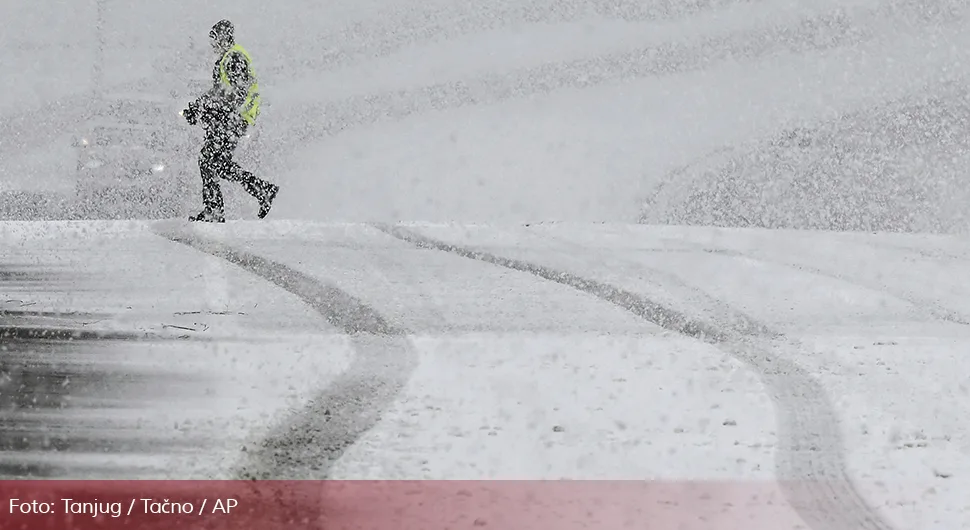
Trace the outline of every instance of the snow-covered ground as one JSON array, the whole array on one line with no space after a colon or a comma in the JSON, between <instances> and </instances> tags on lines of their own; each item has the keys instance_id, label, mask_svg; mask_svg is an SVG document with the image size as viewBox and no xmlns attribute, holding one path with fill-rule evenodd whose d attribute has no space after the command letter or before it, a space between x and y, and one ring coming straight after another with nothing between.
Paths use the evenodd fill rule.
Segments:
<instances>
[{"instance_id":1,"label":"snow-covered ground","mask_svg":"<svg viewBox=\"0 0 970 530\"><path fill-rule=\"evenodd\" d=\"M970 246L959 236L788 230L792 227L955 231L964 227L958 169L965 156L966 5L955 0L731 1L348 0L336 2L16 2L0 6L6 92L0 107L0 190L71 191L73 162L66 140L103 89L146 90L162 77L208 76L205 33L222 16L236 20L241 40L256 57L267 102L259 131L265 147L259 171L283 186L269 220L248 222L256 207L229 186L229 224L198 227L172 221L0 221L0 475L56 477L468 479L657 479L672 484L728 484L747 494L734 510L740 528L970 529L968 397ZM793 154L777 142L794 129L825 140ZM932 109L903 124L898 102L918 100ZM726 508L720 519L703 528L731 528ZM873 185L873 173L894 179Z\"/></svg>"},{"instance_id":2,"label":"snow-covered ground","mask_svg":"<svg viewBox=\"0 0 970 530\"><path fill-rule=\"evenodd\" d=\"M597 224L387 226L268 221L196 227L166 222L3 223L0 232L8 260L4 267L6 388L16 387L19 407L8 408L3 464L10 475L19 463L39 475L94 476L512 479L524 478L722 480L757 489L776 477L798 516L811 523L811 509L833 504L826 516L836 521L879 514L899 528L960 528L968 522L965 499L969 431L965 428L970 312L966 292L970 247L956 238ZM29 328L85 332L68 342L26 340ZM44 403L23 404L41 394Z\"/></svg>"}]
</instances>

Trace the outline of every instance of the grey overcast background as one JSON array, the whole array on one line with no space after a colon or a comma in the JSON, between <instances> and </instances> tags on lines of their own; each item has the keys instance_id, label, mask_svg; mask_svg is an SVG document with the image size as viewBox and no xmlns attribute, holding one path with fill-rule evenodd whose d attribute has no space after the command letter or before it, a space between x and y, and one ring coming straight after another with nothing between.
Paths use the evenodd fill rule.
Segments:
<instances>
[{"instance_id":1,"label":"grey overcast background","mask_svg":"<svg viewBox=\"0 0 970 530\"><path fill-rule=\"evenodd\" d=\"M211 478L611 478L719 481L778 492L782 501L723 504L702 528L970 529L969 289L970 115L970 5L958 0L382 0L284 1L6 0L0 6L0 467L4 477ZM270 217L255 221L256 204L227 182L228 224L198 226L181 221L201 207L196 158L202 135L177 116L212 72L207 30L222 17L234 21L238 40L252 53L265 99L248 165L282 187ZM120 120L111 103L146 97L160 102L135 118L186 148L164 153L168 209L142 208L147 193L80 199L77 142L97 117Z\"/></svg>"}]
</instances>

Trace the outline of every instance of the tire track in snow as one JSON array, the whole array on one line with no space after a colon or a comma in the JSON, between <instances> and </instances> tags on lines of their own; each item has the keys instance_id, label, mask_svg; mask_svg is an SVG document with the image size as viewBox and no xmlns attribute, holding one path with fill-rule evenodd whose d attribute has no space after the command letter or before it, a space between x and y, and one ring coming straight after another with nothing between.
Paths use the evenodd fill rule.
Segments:
<instances>
[{"instance_id":1,"label":"tire track in snow","mask_svg":"<svg viewBox=\"0 0 970 530\"><path fill-rule=\"evenodd\" d=\"M781 340L773 340L756 333L745 333L698 320L646 297L611 285L525 261L503 257L480 250L439 241L400 226L373 224L377 228L391 236L420 248L441 251L526 273L573 288L619 306L637 316L667 329L714 345L729 353L759 375L776 408L779 447L776 453L776 473L779 484L793 509L815 530L888 530L894 528L858 492L847 473L842 435L838 414L821 384L812 374L778 352L797 345Z\"/></svg>"},{"instance_id":2,"label":"tire track in snow","mask_svg":"<svg viewBox=\"0 0 970 530\"><path fill-rule=\"evenodd\" d=\"M889 24L905 23L917 27L937 26L961 20L958 0L887 0L854 9L839 7L813 13L789 24L750 28L729 34L651 44L631 44L628 49L548 62L498 73L484 73L476 78L430 83L424 86L356 95L331 101L299 103L273 119L295 125L280 131L280 139L272 153L266 153L267 167L281 168L298 149L293 147L379 123L396 121L431 112L486 105L568 89L584 89L616 82L701 71L714 65L740 60L751 61L781 53L814 53L846 48L870 41ZM621 19L634 20L656 19L642 2L601 2L599 10L611 11ZM544 17L562 9L563 3L552 3L553 11L537 11L523 21L564 21L583 20L580 15ZM380 52L370 54L374 57L383 57L405 46L387 48L381 45ZM473 23L461 34L470 35L478 25ZM413 44L429 42L420 38Z\"/></svg>"},{"instance_id":3,"label":"tire track in snow","mask_svg":"<svg viewBox=\"0 0 970 530\"><path fill-rule=\"evenodd\" d=\"M485 31L514 28L526 24L550 24L582 21L592 15L611 20L662 22L676 20L741 4L765 4L767 0L695 0L687 3L669 0L506 0L489 2L465 2L391 5L371 18L356 19L316 37L313 45L327 52L310 56L300 55L305 51L303 43L295 41L284 54L286 63L267 65L266 76L283 77L292 71L325 70L353 64L358 60L384 57L410 46L423 45Z\"/></svg>"},{"instance_id":4,"label":"tire track in snow","mask_svg":"<svg viewBox=\"0 0 970 530\"><path fill-rule=\"evenodd\" d=\"M284 79L310 71L327 71L366 60L386 57L405 48L495 29L511 28L530 23L558 23L581 21L590 12L614 19L664 21L740 4L765 0L700 0L685 4L663 0L645 4L636 0L531 0L493 3L468 2L451 5L429 5L430 11L410 4L392 6L371 18L355 19L314 36L315 53L307 54L305 42L294 41L280 50L284 53L260 68L264 77ZM43 143L56 141L58 136L90 115L98 103L95 90L85 90L13 112L5 113L0 125L0 155L15 156ZM100 87L105 92L128 92L149 91L162 71L155 71L151 76ZM180 46L164 51L170 53L186 53ZM20 42L17 47L24 52L30 43Z\"/></svg>"},{"instance_id":5,"label":"tire track in snow","mask_svg":"<svg viewBox=\"0 0 970 530\"><path fill-rule=\"evenodd\" d=\"M779 258L737 250L709 244L704 244L678 239L676 243L690 248L670 249L655 249L660 253L670 252L703 253L746 259L766 264L778 266L855 286L885 294L910 304L936 320L963 325L970 325L970 318L959 312L945 307L934 301L909 292L905 292L884 283L871 281L818 267ZM915 251L908 247L889 247L882 243L875 244L864 243L868 246L890 248L900 251Z\"/></svg>"},{"instance_id":6,"label":"tire track in snow","mask_svg":"<svg viewBox=\"0 0 970 530\"><path fill-rule=\"evenodd\" d=\"M618 260L636 267L639 272L646 273L652 286L659 294L654 296L655 303L659 306L664 306L663 297L681 300L689 300L696 303L703 316L718 323L718 328L744 335L754 335L769 338L780 338L781 334L773 330L744 312L734 308L729 304L710 295L701 289L689 284L674 274L658 268L648 266L629 258L618 257ZM551 233L535 234L546 241L553 241L568 248L570 252L581 253L590 251L590 247ZM649 252L695 254L699 251L693 247L684 248L648 249ZM703 320L695 317L694 320Z\"/></svg>"},{"instance_id":7,"label":"tire track in snow","mask_svg":"<svg viewBox=\"0 0 970 530\"><path fill-rule=\"evenodd\" d=\"M313 397L306 406L282 419L255 447L248 449L232 474L239 479L326 479L333 464L365 433L373 427L407 382L417 363L417 353L408 337L408 331L395 326L369 306L342 290L282 264L202 236L189 230L155 229L157 234L170 240L223 259L290 292L317 311L326 321L344 331L350 338L356 356L349 369Z\"/></svg>"},{"instance_id":8,"label":"tire track in snow","mask_svg":"<svg viewBox=\"0 0 970 530\"><path fill-rule=\"evenodd\" d=\"M880 292L906 302L923 311L935 319L961 325L970 325L970 319L955 311L946 308L935 302L910 293L901 292L887 285L877 282L872 282L816 267L761 255L756 255L725 248L699 245L698 250L712 254L748 259L768 264L779 265L794 270Z\"/></svg>"},{"instance_id":9,"label":"tire track in snow","mask_svg":"<svg viewBox=\"0 0 970 530\"><path fill-rule=\"evenodd\" d=\"M690 248L674 250L658 248L658 252L700 252L736 258L747 259L761 263L785 267L792 270L810 274L885 294L906 302L935 319L961 325L970 325L970 318L958 312L947 308L934 301L909 292L905 292L886 284L875 281L871 281L818 267L790 260L726 248L722 246L699 243L678 239L677 243ZM889 248L881 244L874 244L864 243L868 246ZM914 250L906 247L894 247L895 250Z\"/></svg>"},{"instance_id":10,"label":"tire track in snow","mask_svg":"<svg viewBox=\"0 0 970 530\"><path fill-rule=\"evenodd\" d=\"M591 88L609 83L655 76L664 76L697 71L740 58L752 60L776 53L807 53L841 48L872 39L872 28L866 25L887 15L879 8L851 16L841 9L812 15L791 26L763 27L722 36L709 37L693 42L667 42L575 59L554 61L501 73L485 74L473 79L434 83L426 86L359 95L334 101L296 105L273 119L299 125L281 131L278 147L264 157L274 168L301 145L329 136L335 136L357 128L384 122L402 120L415 115L473 106L494 104L518 98L551 93L558 90ZM321 116L320 120L310 120L307 116Z\"/></svg>"},{"instance_id":11,"label":"tire track in snow","mask_svg":"<svg viewBox=\"0 0 970 530\"><path fill-rule=\"evenodd\" d=\"M966 241L962 238L967 234L957 233L905 233L906 237L946 238L949 242L944 246L921 246L899 242L865 240L863 244L878 250L888 250L907 253L924 259L945 262L966 262L970 253L970 247L965 247ZM896 233L893 235L902 235L902 233Z\"/></svg>"}]
</instances>

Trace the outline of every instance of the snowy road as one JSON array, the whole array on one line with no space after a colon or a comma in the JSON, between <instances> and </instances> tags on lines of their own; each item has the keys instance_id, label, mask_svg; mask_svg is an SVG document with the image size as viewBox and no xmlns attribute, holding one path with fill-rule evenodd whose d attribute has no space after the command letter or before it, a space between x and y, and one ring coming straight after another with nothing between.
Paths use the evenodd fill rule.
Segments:
<instances>
[{"instance_id":1,"label":"snowy road","mask_svg":"<svg viewBox=\"0 0 970 530\"><path fill-rule=\"evenodd\" d=\"M4 387L18 386L18 403L5 402L2 464L5 475L65 476L375 478L596 478L769 483L774 480L802 521L860 523L877 511L899 528L930 528L945 513L964 521L969 434L965 428L970 310L965 291L970 246L957 238L617 225L548 224L531 226L310 224L280 221L196 227L138 222L0 223L3 247L17 249L3 263Z\"/></svg>"},{"instance_id":2,"label":"snowy road","mask_svg":"<svg viewBox=\"0 0 970 530\"><path fill-rule=\"evenodd\" d=\"M965 232L969 50L966 3L958 0L709 0L691 2L614 0L357 0L266 2L108 2L42 3L19 0L0 6L5 50L0 132L0 477L9 478L653 479L672 494L667 507L714 506L708 529L970 530L970 399L970 243L958 235L890 235L873 230ZM97 107L96 87L150 94L166 83L208 76L204 37L212 21L232 17L256 59L266 97L259 173L283 186L269 221L251 222L256 203L227 185L229 224L214 226L143 220L49 222L56 193L74 193L70 131ZM105 201L94 212L115 219L122 206Z\"/></svg>"}]
</instances>

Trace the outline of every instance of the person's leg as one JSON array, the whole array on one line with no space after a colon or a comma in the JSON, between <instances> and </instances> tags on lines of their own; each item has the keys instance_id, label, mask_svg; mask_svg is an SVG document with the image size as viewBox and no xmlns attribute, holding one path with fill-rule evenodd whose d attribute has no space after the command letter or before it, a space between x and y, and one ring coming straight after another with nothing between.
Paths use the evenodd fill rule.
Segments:
<instances>
[{"instance_id":1,"label":"person's leg","mask_svg":"<svg viewBox=\"0 0 970 530\"><path fill-rule=\"evenodd\" d=\"M191 220L224 222L224 200L218 177L220 170L220 161L224 147L224 143L216 131L207 130L199 159L199 165L202 184L202 193L203 211L198 215Z\"/></svg>"},{"instance_id":2,"label":"person's leg","mask_svg":"<svg viewBox=\"0 0 970 530\"><path fill-rule=\"evenodd\" d=\"M245 132L247 127L241 126L232 132L231 146L227 151L227 158L224 166L224 170L220 175L223 179L240 183L246 192L259 201L260 205L259 218L263 218L267 215L279 189L276 185L258 177L251 172L245 170L231 158L240 138Z\"/></svg>"}]
</instances>

